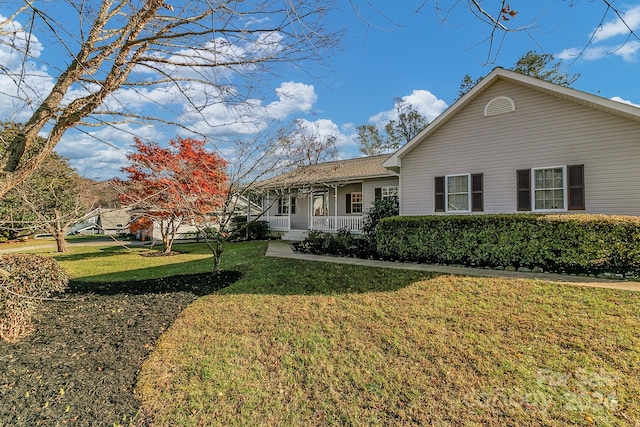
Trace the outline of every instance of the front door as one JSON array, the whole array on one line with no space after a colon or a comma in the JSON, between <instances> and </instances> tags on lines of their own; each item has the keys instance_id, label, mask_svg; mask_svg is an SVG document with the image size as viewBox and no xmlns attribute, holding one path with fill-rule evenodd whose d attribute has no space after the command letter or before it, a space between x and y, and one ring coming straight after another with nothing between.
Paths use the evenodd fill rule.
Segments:
<instances>
[{"instance_id":1,"label":"front door","mask_svg":"<svg viewBox=\"0 0 640 427\"><path fill-rule=\"evenodd\" d=\"M329 215L328 204L328 192L320 192L318 193L313 193L310 201L311 205L309 223L309 229L315 229L314 224L314 217L321 217Z\"/></svg>"}]
</instances>

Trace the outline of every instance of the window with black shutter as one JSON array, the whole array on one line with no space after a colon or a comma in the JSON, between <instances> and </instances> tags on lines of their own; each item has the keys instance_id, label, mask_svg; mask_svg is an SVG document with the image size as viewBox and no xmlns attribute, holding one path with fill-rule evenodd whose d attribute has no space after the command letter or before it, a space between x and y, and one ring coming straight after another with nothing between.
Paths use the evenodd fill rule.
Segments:
<instances>
[{"instance_id":1,"label":"window with black shutter","mask_svg":"<svg viewBox=\"0 0 640 427\"><path fill-rule=\"evenodd\" d=\"M483 174L471 174L472 206L472 212L480 212L484 210L483 201Z\"/></svg>"},{"instance_id":2,"label":"window with black shutter","mask_svg":"<svg viewBox=\"0 0 640 427\"><path fill-rule=\"evenodd\" d=\"M380 200L382 197L382 188L380 187L376 188L375 188L374 192L374 196L375 200Z\"/></svg>"},{"instance_id":3,"label":"window with black shutter","mask_svg":"<svg viewBox=\"0 0 640 427\"><path fill-rule=\"evenodd\" d=\"M526 169L522 170L517 170L517 211L531 211L531 169Z\"/></svg>"},{"instance_id":4,"label":"window with black shutter","mask_svg":"<svg viewBox=\"0 0 640 427\"><path fill-rule=\"evenodd\" d=\"M584 165L571 165L567 166L568 182L568 210L585 210L584 174Z\"/></svg>"},{"instance_id":5,"label":"window with black shutter","mask_svg":"<svg viewBox=\"0 0 640 427\"><path fill-rule=\"evenodd\" d=\"M439 177L435 177L435 212L445 212L445 179L444 175Z\"/></svg>"}]
</instances>

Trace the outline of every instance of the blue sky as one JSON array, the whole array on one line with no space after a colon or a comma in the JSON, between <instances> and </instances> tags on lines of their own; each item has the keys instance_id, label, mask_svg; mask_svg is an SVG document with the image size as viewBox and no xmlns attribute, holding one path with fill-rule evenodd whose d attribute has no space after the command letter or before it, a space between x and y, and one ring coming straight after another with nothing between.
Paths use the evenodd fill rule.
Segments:
<instances>
[{"instance_id":1,"label":"blue sky","mask_svg":"<svg viewBox=\"0 0 640 427\"><path fill-rule=\"evenodd\" d=\"M487 41L490 29L459 3L449 14L435 12L435 2L408 0L400 2L358 0L354 2L362 16L358 17L347 1L340 2L342 10L332 16L332 25L348 29L339 49L319 64L303 72L290 68L264 82L266 98L259 101L270 118L285 121L300 118L319 133L337 136L340 158L350 158L360 155L354 137L357 124L382 124L393 116L393 98L403 98L431 120L455 101L462 78L466 74L476 77L486 75L495 66L511 67L518 58L529 50L553 54L563 61L563 70L571 74L580 73L580 78L572 85L576 89L640 106L640 81L639 77L640 40L628 37L628 31L612 11L607 12L604 1L568 0L513 1L510 6L519 13L508 23L527 30L496 37L492 49ZM71 159L71 163L85 176L98 179L107 179L114 176L124 164L134 134L161 142L171 139L179 131L160 133L152 128L125 128L125 132L109 128L94 131L105 144L83 134L69 133L58 146L58 151ZM612 2L622 12L628 25L640 32L640 1ZM10 90L11 82L0 78L0 119L20 119L9 100L2 94ZM226 128L226 136L250 136L262 129L241 129L237 124ZM43 82L55 78L54 67L40 68ZM16 3L11 1L0 7L0 17L7 17ZM0 64L10 64L10 53L0 47ZM40 47L42 57L51 56L44 41ZM226 111L212 111L212 116L223 120ZM594 32L604 16L603 26ZM136 102L124 97L123 102Z\"/></svg>"}]
</instances>

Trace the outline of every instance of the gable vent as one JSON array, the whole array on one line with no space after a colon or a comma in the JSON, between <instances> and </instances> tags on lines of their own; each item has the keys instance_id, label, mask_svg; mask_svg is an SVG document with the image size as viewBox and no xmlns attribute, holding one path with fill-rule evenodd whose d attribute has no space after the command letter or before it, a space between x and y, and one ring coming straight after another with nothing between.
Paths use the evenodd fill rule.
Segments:
<instances>
[{"instance_id":1,"label":"gable vent","mask_svg":"<svg viewBox=\"0 0 640 427\"><path fill-rule=\"evenodd\" d=\"M484 116L489 116L501 114L510 112L515 111L515 103L511 98L503 96L495 98L488 102L485 108L484 112Z\"/></svg>"}]
</instances>

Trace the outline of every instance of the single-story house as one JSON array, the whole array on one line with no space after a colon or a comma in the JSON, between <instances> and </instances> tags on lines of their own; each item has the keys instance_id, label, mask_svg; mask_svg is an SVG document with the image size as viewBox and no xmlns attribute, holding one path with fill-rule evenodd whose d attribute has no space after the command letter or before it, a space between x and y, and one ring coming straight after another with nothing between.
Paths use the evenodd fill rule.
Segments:
<instances>
[{"instance_id":1,"label":"single-story house","mask_svg":"<svg viewBox=\"0 0 640 427\"><path fill-rule=\"evenodd\" d=\"M263 214L258 219L268 221L272 231L293 231L304 232L308 230L335 231L346 229L358 233L362 227L363 214L369 210L376 198L398 197L398 174L385 168L381 165L390 155L381 155L329 162L301 167L289 172L264 181L258 186L264 195L262 199ZM292 232L290 238L295 238Z\"/></svg>"},{"instance_id":2,"label":"single-story house","mask_svg":"<svg viewBox=\"0 0 640 427\"><path fill-rule=\"evenodd\" d=\"M500 68L496 68L409 142L384 161L383 166L399 174L400 215L499 213L583 213L640 215L640 108L534 78Z\"/></svg>"},{"instance_id":3,"label":"single-story house","mask_svg":"<svg viewBox=\"0 0 640 427\"><path fill-rule=\"evenodd\" d=\"M210 226L219 230L221 219L227 220L231 216L239 215L243 216L248 214L256 216L260 214L261 210L260 205L253 202L246 196L232 196L230 202L227 212L212 212L209 216ZM136 239L162 241L162 228L167 228L167 223L165 220L155 219L150 225L143 229L136 232ZM199 227L192 221L183 220L179 222L176 231L176 239L188 239L195 238L199 231ZM142 216L143 212L141 211L133 218Z\"/></svg>"},{"instance_id":4,"label":"single-story house","mask_svg":"<svg viewBox=\"0 0 640 427\"><path fill-rule=\"evenodd\" d=\"M133 214L133 210L124 208L120 209L104 208L96 208L79 219L78 223L69 230L70 234L93 234L116 235L123 234L128 232L128 226Z\"/></svg>"}]
</instances>

